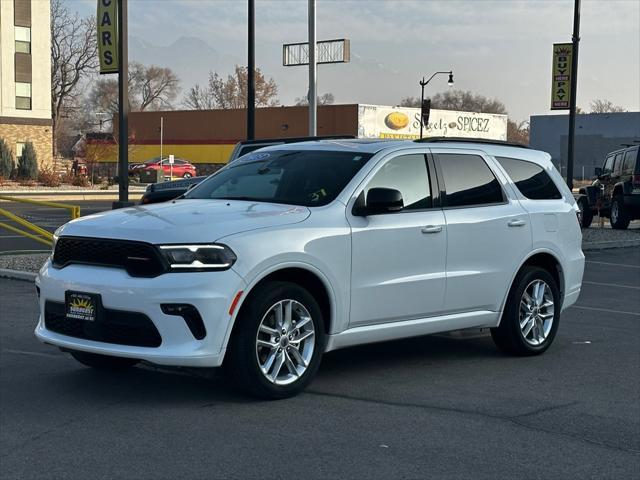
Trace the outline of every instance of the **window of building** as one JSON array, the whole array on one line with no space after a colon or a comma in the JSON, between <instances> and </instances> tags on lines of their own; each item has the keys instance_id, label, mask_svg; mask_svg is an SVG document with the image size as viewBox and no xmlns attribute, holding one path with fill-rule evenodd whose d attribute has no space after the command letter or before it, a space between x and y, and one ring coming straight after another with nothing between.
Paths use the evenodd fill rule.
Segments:
<instances>
[{"instance_id":1,"label":"window of building","mask_svg":"<svg viewBox=\"0 0 640 480\"><path fill-rule=\"evenodd\" d=\"M15 52L29 54L31 53L31 29L28 27L15 26Z\"/></svg>"},{"instance_id":2,"label":"window of building","mask_svg":"<svg viewBox=\"0 0 640 480\"><path fill-rule=\"evenodd\" d=\"M22 156L24 148L25 148L25 143L21 142L17 143L16 144L16 160L20 158Z\"/></svg>"},{"instance_id":3,"label":"window of building","mask_svg":"<svg viewBox=\"0 0 640 480\"><path fill-rule=\"evenodd\" d=\"M544 169L535 163L517 159L502 157L495 157L506 171L518 189L526 198L534 200L559 199L562 197L558 189L550 177Z\"/></svg>"},{"instance_id":4,"label":"window of building","mask_svg":"<svg viewBox=\"0 0 640 480\"><path fill-rule=\"evenodd\" d=\"M489 204L504 203L504 197L500 184L481 156L462 154L438 154L445 185L445 206L450 207L476 206Z\"/></svg>"},{"instance_id":5,"label":"window of building","mask_svg":"<svg viewBox=\"0 0 640 480\"><path fill-rule=\"evenodd\" d=\"M431 208L432 202L429 184L429 179L425 156L420 154L411 154L409 155L403 155L393 158L383 165L379 171L373 177L365 189L365 198L371 188L388 188L400 191L404 204L403 211Z\"/></svg>"},{"instance_id":6,"label":"window of building","mask_svg":"<svg viewBox=\"0 0 640 480\"><path fill-rule=\"evenodd\" d=\"M16 109L31 110L32 106L31 97L32 97L31 88L31 83L16 82Z\"/></svg>"}]
</instances>

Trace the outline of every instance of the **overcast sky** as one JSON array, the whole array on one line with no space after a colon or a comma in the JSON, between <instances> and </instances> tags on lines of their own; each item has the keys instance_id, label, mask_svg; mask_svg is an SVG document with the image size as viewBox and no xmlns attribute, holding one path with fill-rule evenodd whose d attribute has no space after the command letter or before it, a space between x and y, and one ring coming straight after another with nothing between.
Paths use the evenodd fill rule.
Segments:
<instances>
[{"instance_id":1,"label":"overcast sky","mask_svg":"<svg viewBox=\"0 0 640 480\"><path fill-rule=\"evenodd\" d=\"M528 119L529 115L549 113L552 43L571 41L573 0L350 0L317 0L317 40L346 37L351 40L352 63L319 66L319 93L333 92L337 103L365 103L395 105L405 96L420 94L418 79L437 70L454 70L456 87L503 100L512 117L518 120ZM155 47L169 46L192 36L210 47L201 51L181 51L180 60L174 50L167 50L166 65L175 69L185 90L197 81L206 82L204 72L210 69L224 74L229 73L234 63L246 64L246 0L129 0L129 37ZM586 111L593 98L607 99L632 111L640 111L640 0L582 0L582 12L578 93L578 105ZM278 83L280 103L289 104L307 92L307 73L304 67L282 67L282 44L307 40L307 0L256 0L256 65ZM69 8L88 15L95 12L96 0L66 0ZM431 94L447 89L445 76L435 78L426 90ZM198 66L193 70L184 66L186 61ZM146 50L138 49L142 62Z\"/></svg>"}]
</instances>

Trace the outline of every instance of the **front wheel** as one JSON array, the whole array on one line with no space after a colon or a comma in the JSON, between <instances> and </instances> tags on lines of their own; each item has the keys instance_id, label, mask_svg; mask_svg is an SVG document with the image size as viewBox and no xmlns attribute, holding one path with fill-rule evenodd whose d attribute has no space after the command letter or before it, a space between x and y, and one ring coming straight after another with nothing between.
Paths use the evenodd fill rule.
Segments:
<instances>
[{"instance_id":1,"label":"front wheel","mask_svg":"<svg viewBox=\"0 0 640 480\"><path fill-rule=\"evenodd\" d=\"M305 289L293 283L275 281L266 283L253 292L244 305L236 321L229 353L229 370L234 380L241 389L253 396L268 399L279 399L293 396L303 390L311 381L318 369L324 347L324 321L320 307L314 297Z\"/></svg>"},{"instance_id":2,"label":"front wheel","mask_svg":"<svg viewBox=\"0 0 640 480\"><path fill-rule=\"evenodd\" d=\"M593 212L590 207L587 199L583 197L578 201L578 205L581 214L580 218L581 228L589 228L592 222L593 218Z\"/></svg>"},{"instance_id":3,"label":"front wheel","mask_svg":"<svg viewBox=\"0 0 640 480\"><path fill-rule=\"evenodd\" d=\"M183 174L183 178L187 178L187 179L192 177L192 174L188 172L187 172Z\"/></svg>"},{"instance_id":4,"label":"front wheel","mask_svg":"<svg viewBox=\"0 0 640 480\"><path fill-rule=\"evenodd\" d=\"M133 366L140 362L136 359L135 359L102 355L85 352L75 351L70 351L71 356L80 363L89 367L102 370L122 370Z\"/></svg>"},{"instance_id":5,"label":"front wheel","mask_svg":"<svg viewBox=\"0 0 640 480\"><path fill-rule=\"evenodd\" d=\"M552 275L546 270L533 266L525 266L518 274L509 293L501 321L499 327L491 329L491 334L494 341L501 350L507 353L522 356L542 354L553 342L559 325L561 302L558 285Z\"/></svg>"},{"instance_id":6,"label":"front wheel","mask_svg":"<svg viewBox=\"0 0 640 480\"><path fill-rule=\"evenodd\" d=\"M613 229L627 229L630 222L630 219L627 213L621 196L616 196L613 200L611 205L610 218L610 223Z\"/></svg>"}]
</instances>

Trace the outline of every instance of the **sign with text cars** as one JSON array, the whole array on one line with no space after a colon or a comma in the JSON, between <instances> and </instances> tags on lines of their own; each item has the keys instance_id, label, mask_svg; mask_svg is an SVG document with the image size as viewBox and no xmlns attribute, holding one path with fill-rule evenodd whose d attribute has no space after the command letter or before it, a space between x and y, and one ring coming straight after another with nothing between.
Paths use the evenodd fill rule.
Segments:
<instances>
[{"instance_id":1,"label":"sign with text cars","mask_svg":"<svg viewBox=\"0 0 640 480\"><path fill-rule=\"evenodd\" d=\"M459 137L503 140L507 140L507 115L431 109L428 124L424 126L423 137ZM360 104L358 110L358 138L378 138L417 139L420 135L421 108L397 107Z\"/></svg>"},{"instance_id":2,"label":"sign with text cars","mask_svg":"<svg viewBox=\"0 0 640 480\"><path fill-rule=\"evenodd\" d=\"M570 102L571 67L573 59L573 45L570 43L560 43L553 46L552 88L551 110L568 110Z\"/></svg>"},{"instance_id":3,"label":"sign with text cars","mask_svg":"<svg viewBox=\"0 0 640 480\"><path fill-rule=\"evenodd\" d=\"M119 67L118 59L117 14L117 0L97 0L97 35L100 65L100 74L118 73Z\"/></svg>"}]
</instances>

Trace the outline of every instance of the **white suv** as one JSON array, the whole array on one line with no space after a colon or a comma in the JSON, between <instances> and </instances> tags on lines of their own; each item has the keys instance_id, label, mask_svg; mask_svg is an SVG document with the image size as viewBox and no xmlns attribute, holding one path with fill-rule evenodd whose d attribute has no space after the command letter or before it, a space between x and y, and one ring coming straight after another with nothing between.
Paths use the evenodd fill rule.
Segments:
<instances>
[{"instance_id":1,"label":"white suv","mask_svg":"<svg viewBox=\"0 0 640 480\"><path fill-rule=\"evenodd\" d=\"M254 395L277 399L297 393L311 381L325 352L349 346L466 328L489 327L499 348L514 355L534 355L545 351L555 338L561 311L574 303L580 292L584 263L576 203L545 152L488 142L429 142L358 140L333 140L274 146L250 153L216 173L174 202L101 213L71 221L57 231L53 255L39 272L40 318L35 333L39 339L71 353L80 363L99 368L123 368L143 360L162 365L208 367L227 366L240 386Z\"/></svg>"}]
</instances>

